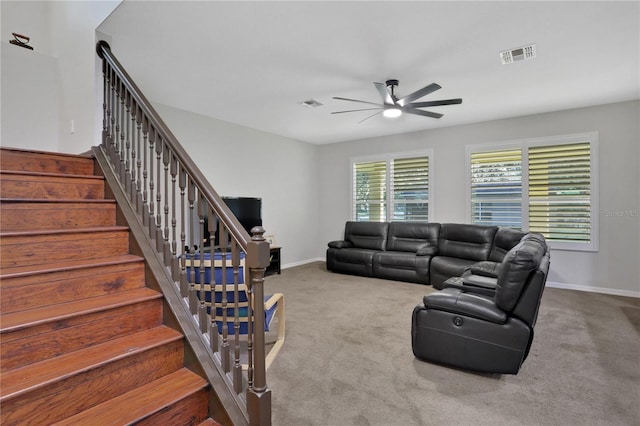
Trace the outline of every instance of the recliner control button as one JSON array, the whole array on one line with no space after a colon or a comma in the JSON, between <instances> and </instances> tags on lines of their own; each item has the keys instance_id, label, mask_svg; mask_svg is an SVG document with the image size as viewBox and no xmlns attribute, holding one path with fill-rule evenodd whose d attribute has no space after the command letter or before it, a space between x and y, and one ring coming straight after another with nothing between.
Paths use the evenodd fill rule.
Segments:
<instances>
[{"instance_id":1,"label":"recliner control button","mask_svg":"<svg viewBox=\"0 0 640 426\"><path fill-rule=\"evenodd\" d=\"M455 318L454 316L453 322L455 326L459 326L458 327L463 325L463 319L461 317L457 316Z\"/></svg>"}]
</instances>

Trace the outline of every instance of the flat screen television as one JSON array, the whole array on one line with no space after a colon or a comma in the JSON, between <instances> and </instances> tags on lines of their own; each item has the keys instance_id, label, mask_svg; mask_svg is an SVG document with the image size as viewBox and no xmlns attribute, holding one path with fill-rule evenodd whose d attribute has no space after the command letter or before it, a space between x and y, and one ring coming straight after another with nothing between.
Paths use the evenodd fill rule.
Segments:
<instances>
[{"instance_id":1,"label":"flat screen television","mask_svg":"<svg viewBox=\"0 0 640 426\"><path fill-rule=\"evenodd\" d=\"M250 234L253 227L262 225L261 212L261 198L251 197L222 197L223 201L224 201L246 231ZM205 217L205 235L202 237L206 240L205 246L210 246L210 234L208 230L208 221ZM214 243L217 247L219 244L219 240L217 234L217 225L216 228L216 234L214 237Z\"/></svg>"}]
</instances>

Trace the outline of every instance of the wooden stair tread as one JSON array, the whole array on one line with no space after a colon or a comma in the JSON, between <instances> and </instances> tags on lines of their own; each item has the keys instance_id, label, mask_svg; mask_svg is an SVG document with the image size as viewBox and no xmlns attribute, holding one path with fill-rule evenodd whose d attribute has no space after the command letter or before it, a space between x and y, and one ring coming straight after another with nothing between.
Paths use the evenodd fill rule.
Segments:
<instances>
[{"instance_id":1,"label":"wooden stair tread","mask_svg":"<svg viewBox=\"0 0 640 426\"><path fill-rule=\"evenodd\" d=\"M85 179L101 181L104 180L104 177L95 175L81 174L58 173L46 172L27 171L9 170L0 170L0 174L13 175L26 176L49 177L54 178L75 179L73 178L81 179Z\"/></svg>"},{"instance_id":2,"label":"wooden stair tread","mask_svg":"<svg viewBox=\"0 0 640 426\"><path fill-rule=\"evenodd\" d=\"M58 204L63 203L86 204L97 204L101 203L116 204L116 201L112 199L55 199L29 198L0 198L0 203L18 203L22 204L31 203L41 203Z\"/></svg>"},{"instance_id":3,"label":"wooden stair tread","mask_svg":"<svg viewBox=\"0 0 640 426\"><path fill-rule=\"evenodd\" d=\"M182 334L166 326L160 326L154 328L62 355L0 374L1 391L0 402L4 403L8 400L51 384L62 381L75 375L101 367L109 363L183 338Z\"/></svg>"},{"instance_id":4,"label":"wooden stair tread","mask_svg":"<svg viewBox=\"0 0 640 426\"><path fill-rule=\"evenodd\" d=\"M101 296L95 297L33 309L15 312L1 315L1 326L0 333L7 333L12 332L29 327L46 323L58 321L78 315L82 315L128 305L162 297L162 294L156 291L145 287L137 289L117 292Z\"/></svg>"},{"instance_id":5,"label":"wooden stair tread","mask_svg":"<svg viewBox=\"0 0 640 426\"><path fill-rule=\"evenodd\" d=\"M198 425L199 426L222 426L222 425L211 418L209 418L207 419Z\"/></svg>"},{"instance_id":6,"label":"wooden stair tread","mask_svg":"<svg viewBox=\"0 0 640 426\"><path fill-rule=\"evenodd\" d=\"M129 227L125 226L113 225L111 226L103 226L93 227L77 228L45 229L10 231L4 231L0 232L0 238L19 236L45 235L64 234L99 233L97 232L129 231Z\"/></svg>"},{"instance_id":7,"label":"wooden stair tread","mask_svg":"<svg viewBox=\"0 0 640 426\"><path fill-rule=\"evenodd\" d=\"M47 157L56 157L85 160L84 159L93 161L93 156L86 154L76 154L64 153L49 151L39 150L28 148L12 147L6 146L0 147L0 151L15 152L25 155L34 154L39 155L43 155Z\"/></svg>"},{"instance_id":8,"label":"wooden stair tread","mask_svg":"<svg viewBox=\"0 0 640 426\"><path fill-rule=\"evenodd\" d=\"M184 367L177 371L110 400L54 424L59 426L66 425L111 424L133 424L143 419L208 386L207 381Z\"/></svg>"},{"instance_id":9,"label":"wooden stair tread","mask_svg":"<svg viewBox=\"0 0 640 426\"><path fill-rule=\"evenodd\" d=\"M107 257L92 259L74 259L66 261L61 261L44 265L39 265L9 268L11 270L0 271L0 288L4 287L3 283L5 279L41 274L97 267L110 265L139 262L145 259L136 255L126 254L124 255Z\"/></svg>"}]
</instances>

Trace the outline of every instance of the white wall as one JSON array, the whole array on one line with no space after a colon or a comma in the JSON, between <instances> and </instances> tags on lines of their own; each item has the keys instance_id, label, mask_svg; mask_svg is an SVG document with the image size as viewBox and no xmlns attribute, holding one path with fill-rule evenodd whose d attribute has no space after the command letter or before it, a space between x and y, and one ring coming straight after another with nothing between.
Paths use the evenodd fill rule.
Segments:
<instances>
[{"instance_id":1,"label":"white wall","mask_svg":"<svg viewBox=\"0 0 640 426\"><path fill-rule=\"evenodd\" d=\"M248 128L163 105L155 104L155 108L220 196L260 197L262 201L262 219L266 234L275 235L277 245L282 246L282 266L293 266L318 256L317 247L320 237L318 233L320 220L319 214L318 147L313 145Z\"/></svg>"},{"instance_id":2,"label":"white wall","mask_svg":"<svg viewBox=\"0 0 640 426\"><path fill-rule=\"evenodd\" d=\"M549 281L567 287L640 296L640 203L639 190L640 102L633 101L586 108L576 109L391 136L320 146L320 200L322 224L320 234L324 241L318 241L318 255L324 251L327 241L342 238L345 220L350 216L349 158L359 156L395 152L412 151L429 148L433 149L432 202L434 206L433 222L465 222L465 145L596 131L600 134L600 248L598 253L576 252L553 250ZM619 215L610 212L624 212Z\"/></svg>"},{"instance_id":3,"label":"white wall","mask_svg":"<svg viewBox=\"0 0 640 426\"><path fill-rule=\"evenodd\" d=\"M73 153L81 153L100 142L96 140L95 115L96 96L95 91L95 29L121 1L119 0L100 1L0 1L2 21L2 144L6 146L21 146L26 148ZM13 32L31 37L30 45L34 47L33 51L8 44ZM71 133L71 120L73 120L75 129ZM14 140L16 136L23 136L18 141Z\"/></svg>"}]
</instances>

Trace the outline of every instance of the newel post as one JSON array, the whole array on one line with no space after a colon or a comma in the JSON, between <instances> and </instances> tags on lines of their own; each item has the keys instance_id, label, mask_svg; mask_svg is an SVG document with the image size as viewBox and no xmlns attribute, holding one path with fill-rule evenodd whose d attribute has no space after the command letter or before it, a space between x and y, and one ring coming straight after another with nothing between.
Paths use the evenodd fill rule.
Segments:
<instances>
[{"instance_id":1,"label":"newel post","mask_svg":"<svg viewBox=\"0 0 640 426\"><path fill-rule=\"evenodd\" d=\"M253 330L253 345L250 344L249 350L253 349L253 358L249 352L249 387L247 391L247 406L250 424L264 426L271 425L271 392L266 385L265 342L265 335L264 328L265 324L264 303L264 274L269 262L270 254L269 243L265 241L263 235L265 231L261 226L252 228L252 236L247 249L246 262L250 271L249 290L251 297L254 317Z\"/></svg>"}]
</instances>

